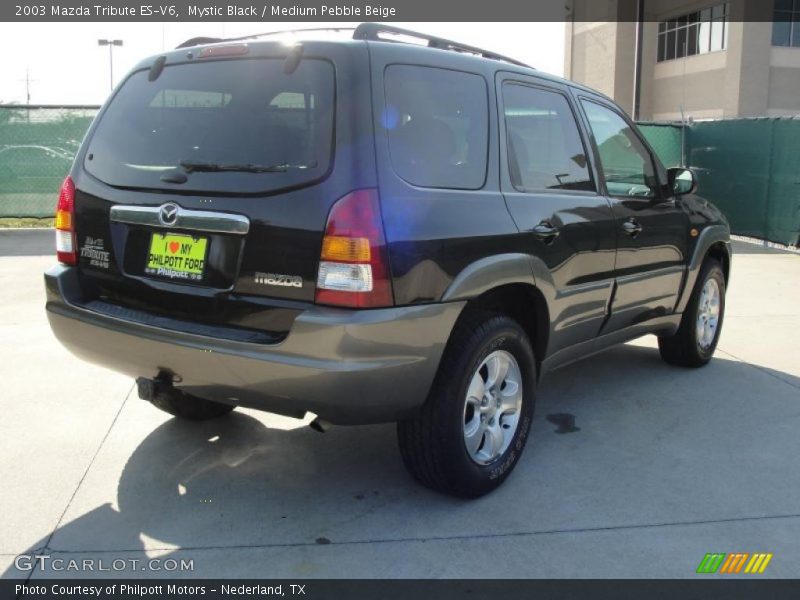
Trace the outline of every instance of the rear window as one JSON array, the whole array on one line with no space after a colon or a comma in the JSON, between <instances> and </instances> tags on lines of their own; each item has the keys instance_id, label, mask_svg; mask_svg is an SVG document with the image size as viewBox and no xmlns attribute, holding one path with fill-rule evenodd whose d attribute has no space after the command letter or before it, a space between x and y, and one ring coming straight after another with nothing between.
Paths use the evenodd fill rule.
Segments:
<instances>
[{"instance_id":1,"label":"rear window","mask_svg":"<svg viewBox=\"0 0 800 600\"><path fill-rule=\"evenodd\" d=\"M326 174L332 159L335 84L333 66L324 60L304 59L292 74L283 73L283 59L248 59L199 62L167 66L156 81L148 81L148 70L138 71L128 78L105 111L90 141L84 167L100 180L115 186L225 193L258 193L311 182ZM182 174L188 178L183 185L162 181ZM201 169L209 165L224 167L212 173ZM265 168L270 172L255 172L247 166Z\"/></svg>"},{"instance_id":2,"label":"rear window","mask_svg":"<svg viewBox=\"0 0 800 600\"><path fill-rule=\"evenodd\" d=\"M484 186L487 166L488 128L488 107L486 82L480 75L435 68L393 64L385 70L385 86L386 106L381 116L382 124L388 135L391 164L395 172L408 183L424 187L463 189L478 189Z\"/></svg>"}]
</instances>

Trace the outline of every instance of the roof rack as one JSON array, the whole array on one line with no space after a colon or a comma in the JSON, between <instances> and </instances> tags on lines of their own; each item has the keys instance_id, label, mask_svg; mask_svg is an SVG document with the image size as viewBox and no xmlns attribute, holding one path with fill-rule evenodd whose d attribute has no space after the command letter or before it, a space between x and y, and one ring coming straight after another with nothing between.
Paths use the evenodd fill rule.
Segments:
<instances>
[{"instance_id":1,"label":"roof rack","mask_svg":"<svg viewBox=\"0 0 800 600\"><path fill-rule=\"evenodd\" d=\"M523 62L489 51L476 47L446 39L413 31L387 25L375 23L362 23L354 30L353 39L390 42L402 42L402 40L394 39L390 36L408 37L426 41L428 47L475 55L490 59L502 61L526 68L533 68ZM388 37L382 37L381 33L391 35Z\"/></svg>"},{"instance_id":2,"label":"roof rack","mask_svg":"<svg viewBox=\"0 0 800 600\"><path fill-rule=\"evenodd\" d=\"M378 41L403 43L402 38L412 38L426 42L427 47L474 55L505 62L518 66L529 68L533 67L515 59L493 52L476 47L446 39L384 24L374 23L363 23L355 27L323 27L273 31L237 37L227 38L196 37L185 41L176 48L181 48L203 44L248 40L271 36L302 33L329 31L333 32L348 31L353 31L352 38L358 40ZM380 34L390 34L384 37Z\"/></svg>"},{"instance_id":3,"label":"roof rack","mask_svg":"<svg viewBox=\"0 0 800 600\"><path fill-rule=\"evenodd\" d=\"M357 28L351 27L339 27L334 26L330 27L302 28L298 29L280 30L254 34L232 38L228 38L224 41L238 41L270 36L300 33L318 32L331 31L329 32L353 31Z\"/></svg>"},{"instance_id":4,"label":"roof rack","mask_svg":"<svg viewBox=\"0 0 800 600\"><path fill-rule=\"evenodd\" d=\"M186 40L177 46L176 45L176 49L178 49L200 45L208 44L217 43L224 41L223 38L201 36L199 37L194 37Z\"/></svg>"},{"instance_id":5,"label":"roof rack","mask_svg":"<svg viewBox=\"0 0 800 600\"><path fill-rule=\"evenodd\" d=\"M357 28L351 27L319 27L317 28L306 28L283 30L278 30L228 38L212 38L198 37L187 40L175 48L180 48L197 45L225 42L250 40L262 37L302 33L330 31L332 32L347 31L353 31Z\"/></svg>"}]
</instances>

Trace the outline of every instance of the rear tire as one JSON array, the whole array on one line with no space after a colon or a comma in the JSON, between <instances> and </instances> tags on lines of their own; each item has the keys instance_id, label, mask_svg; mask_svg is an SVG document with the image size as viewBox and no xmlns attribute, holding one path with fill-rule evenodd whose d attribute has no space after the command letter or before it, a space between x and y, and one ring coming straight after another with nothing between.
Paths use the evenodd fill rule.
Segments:
<instances>
[{"instance_id":1,"label":"rear tire","mask_svg":"<svg viewBox=\"0 0 800 600\"><path fill-rule=\"evenodd\" d=\"M398 423L398 440L404 464L415 479L431 489L459 497L475 498L494 490L506 479L518 461L528 437L535 403L536 368L533 350L525 332L517 322L501 314L488 312L475 312L459 320L446 349L427 400L415 417Z\"/></svg>"},{"instance_id":2,"label":"rear tire","mask_svg":"<svg viewBox=\"0 0 800 600\"><path fill-rule=\"evenodd\" d=\"M701 268L696 284L681 320L679 330L672 336L658 337L659 349L662 359L669 364L695 368L707 364L714 354L720 335L723 321L725 305L725 278L720 263L714 259L708 257Z\"/></svg>"},{"instance_id":3,"label":"rear tire","mask_svg":"<svg viewBox=\"0 0 800 600\"><path fill-rule=\"evenodd\" d=\"M150 401L155 407L176 417L188 420L197 421L209 420L223 416L231 412L235 406L214 402L190 395L176 388L172 388L168 390L158 390Z\"/></svg>"}]
</instances>

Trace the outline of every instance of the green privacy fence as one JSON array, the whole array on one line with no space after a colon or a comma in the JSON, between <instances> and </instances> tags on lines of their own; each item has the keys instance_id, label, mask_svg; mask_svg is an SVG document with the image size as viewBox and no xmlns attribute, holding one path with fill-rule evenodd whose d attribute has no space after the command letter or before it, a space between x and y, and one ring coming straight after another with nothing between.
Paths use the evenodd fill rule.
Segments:
<instances>
[{"instance_id":1,"label":"green privacy fence","mask_svg":"<svg viewBox=\"0 0 800 600\"><path fill-rule=\"evenodd\" d=\"M694 168L699 180L699 194L713 201L728 216L733 233L764 239L789 245L797 245L800 234L800 119L778 118L765 118L695 123L689 129L687 152L687 162Z\"/></svg>"},{"instance_id":2,"label":"green privacy fence","mask_svg":"<svg viewBox=\"0 0 800 600\"><path fill-rule=\"evenodd\" d=\"M96 106L24 106L2 105L0 109L0 217L47 217L53 215L59 186L68 172L81 140L98 110Z\"/></svg>"},{"instance_id":3,"label":"green privacy fence","mask_svg":"<svg viewBox=\"0 0 800 600\"><path fill-rule=\"evenodd\" d=\"M755 118L697 122L682 128L678 125L646 123L640 124L640 129L666 166L681 166L682 146L686 164L693 169L698 179L698 194L716 204L728 217L733 233L763 239L788 245L798 245L800 234L800 118Z\"/></svg>"},{"instance_id":4,"label":"green privacy fence","mask_svg":"<svg viewBox=\"0 0 800 600\"><path fill-rule=\"evenodd\" d=\"M695 169L699 182L699 194L713 202L723 210L729 219L734 233L797 246L800 235L800 118L760 118L699 122L686 126L664 123L642 123L638 126L666 166L678 166L684 163ZM57 191L68 170L82 138L98 110L97 106L48 106L28 107L0 105L0 217L45 217L53 215Z\"/></svg>"},{"instance_id":5,"label":"green privacy fence","mask_svg":"<svg viewBox=\"0 0 800 600\"><path fill-rule=\"evenodd\" d=\"M665 166L670 167L683 165L684 160L683 153L684 137L685 133L684 128L679 125L668 123L662 123L640 122L638 126L640 130L661 160Z\"/></svg>"}]
</instances>

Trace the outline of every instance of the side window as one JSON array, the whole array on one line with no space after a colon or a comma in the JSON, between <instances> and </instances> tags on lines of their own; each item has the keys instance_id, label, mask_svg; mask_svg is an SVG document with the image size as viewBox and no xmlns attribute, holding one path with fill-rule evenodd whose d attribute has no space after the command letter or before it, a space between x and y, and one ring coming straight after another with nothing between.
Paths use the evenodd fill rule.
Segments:
<instances>
[{"instance_id":1,"label":"side window","mask_svg":"<svg viewBox=\"0 0 800 600\"><path fill-rule=\"evenodd\" d=\"M554 189L594 191L595 187L591 179L584 147L577 127L574 115L566 98L560 93L513 83L505 83L503 87L504 116L506 125L506 138L509 172L512 184L520 191Z\"/></svg>"},{"instance_id":2,"label":"side window","mask_svg":"<svg viewBox=\"0 0 800 600\"><path fill-rule=\"evenodd\" d=\"M652 158L644 145L622 117L614 111L591 101L582 101L598 149L600 163L606 182L608 193L613 196L655 197L658 189L658 181L655 174Z\"/></svg>"},{"instance_id":3,"label":"side window","mask_svg":"<svg viewBox=\"0 0 800 600\"><path fill-rule=\"evenodd\" d=\"M488 111L487 88L484 78L478 75L436 68L405 65L390 65L385 72L386 107L381 117L381 124L387 132L392 167L399 176L411 184L426 187L465 189L480 189L486 180L488 144Z\"/></svg>"}]
</instances>

